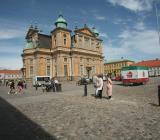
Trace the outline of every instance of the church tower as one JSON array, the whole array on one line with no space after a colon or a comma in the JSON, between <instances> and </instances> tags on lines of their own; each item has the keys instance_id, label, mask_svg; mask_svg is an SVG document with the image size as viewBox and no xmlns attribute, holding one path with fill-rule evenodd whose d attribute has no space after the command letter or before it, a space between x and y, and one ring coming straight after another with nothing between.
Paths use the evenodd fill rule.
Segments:
<instances>
[{"instance_id":1,"label":"church tower","mask_svg":"<svg viewBox=\"0 0 160 140\"><path fill-rule=\"evenodd\" d=\"M67 29L67 23L65 19L64 19L62 14L61 13L55 23L56 28L51 32L51 37L52 43L51 48L53 63L53 76L55 77L59 76L60 77L65 77L65 78L69 77L70 74L71 76L71 62L70 57L71 39L71 30Z\"/></svg>"},{"instance_id":2,"label":"church tower","mask_svg":"<svg viewBox=\"0 0 160 140\"><path fill-rule=\"evenodd\" d=\"M72 32L68 29L67 28L67 23L65 19L64 20L63 15L60 14L58 18L55 23L56 28L51 32L52 38L52 48L61 47L63 47L70 48L71 44L71 37L70 32Z\"/></svg>"}]
</instances>

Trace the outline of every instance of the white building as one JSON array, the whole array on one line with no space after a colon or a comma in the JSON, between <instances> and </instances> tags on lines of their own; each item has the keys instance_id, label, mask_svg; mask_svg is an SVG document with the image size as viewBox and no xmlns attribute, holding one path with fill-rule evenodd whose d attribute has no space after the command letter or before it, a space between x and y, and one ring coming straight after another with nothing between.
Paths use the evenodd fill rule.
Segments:
<instances>
[{"instance_id":1,"label":"white building","mask_svg":"<svg viewBox=\"0 0 160 140\"><path fill-rule=\"evenodd\" d=\"M22 72L19 70L0 70L0 80L6 80L17 79L21 79L22 77Z\"/></svg>"},{"instance_id":2,"label":"white building","mask_svg":"<svg viewBox=\"0 0 160 140\"><path fill-rule=\"evenodd\" d=\"M160 76L160 59L156 58L158 59L153 60L149 60L143 61L133 64L135 66L145 66L149 67L149 76L151 77L156 76Z\"/></svg>"}]
</instances>

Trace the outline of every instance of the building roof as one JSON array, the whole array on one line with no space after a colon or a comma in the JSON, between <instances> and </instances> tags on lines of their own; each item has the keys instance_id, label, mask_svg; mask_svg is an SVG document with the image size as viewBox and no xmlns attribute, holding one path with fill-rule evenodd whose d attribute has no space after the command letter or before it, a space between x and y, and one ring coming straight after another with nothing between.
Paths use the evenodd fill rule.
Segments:
<instances>
[{"instance_id":1,"label":"building roof","mask_svg":"<svg viewBox=\"0 0 160 140\"><path fill-rule=\"evenodd\" d=\"M122 69L122 71L131 70L148 70L148 67L144 66L128 66L126 67L122 67L121 71Z\"/></svg>"},{"instance_id":2,"label":"building roof","mask_svg":"<svg viewBox=\"0 0 160 140\"><path fill-rule=\"evenodd\" d=\"M85 23L83 28L78 28L74 30L75 34L77 32L85 34L87 34L82 31L86 30L90 33L88 34L87 35L91 34L89 35L92 36L96 37L95 33L94 33Z\"/></svg>"},{"instance_id":3,"label":"building roof","mask_svg":"<svg viewBox=\"0 0 160 140\"><path fill-rule=\"evenodd\" d=\"M14 74L19 75L17 74L22 74L21 70L0 70L1 75L2 73L5 74Z\"/></svg>"},{"instance_id":4,"label":"building roof","mask_svg":"<svg viewBox=\"0 0 160 140\"><path fill-rule=\"evenodd\" d=\"M136 66L141 66L154 67L160 67L160 59L154 59L156 60L152 60L142 61L131 65Z\"/></svg>"},{"instance_id":5,"label":"building roof","mask_svg":"<svg viewBox=\"0 0 160 140\"><path fill-rule=\"evenodd\" d=\"M38 47L43 48L51 48L51 36L46 35L42 34L39 34L38 39L39 37L39 43Z\"/></svg>"},{"instance_id":6,"label":"building roof","mask_svg":"<svg viewBox=\"0 0 160 140\"><path fill-rule=\"evenodd\" d=\"M126 59L115 59L111 60L105 60L105 64L113 63L126 62L134 62L134 61Z\"/></svg>"},{"instance_id":7,"label":"building roof","mask_svg":"<svg viewBox=\"0 0 160 140\"><path fill-rule=\"evenodd\" d=\"M29 39L32 35L32 34L40 32L39 31L37 27L34 27L31 25L26 35L25 39Z\"/></svg>"}]
</instances>

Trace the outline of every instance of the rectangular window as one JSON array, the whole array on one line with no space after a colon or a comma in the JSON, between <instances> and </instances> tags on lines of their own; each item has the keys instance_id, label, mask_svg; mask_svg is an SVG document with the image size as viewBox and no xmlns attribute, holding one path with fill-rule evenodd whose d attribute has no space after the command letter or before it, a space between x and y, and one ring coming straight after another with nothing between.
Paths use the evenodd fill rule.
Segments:
<instances>
[{"instance_id":1,"label":"rectangular window","mask_svg":"<svg viewBox=\"0 0 160 140\"><path fill-rule=\"evenodd\" d=\"M80 73L82 77L83 75L83 65L80 65Z\"/></svg>"},{"instance_id":2,"label":"rectangular window","mask_svg":"<svg viewBox=\"0 0 160 140\"><path fill-rule=\"evenodd\" d=\"M46 59L47 64L50 64L50 59Z\"/></svg>"},{"instance_id":3,"label":"rectangular window","mask_svg":"<svg viewBox=\"0 0 160 140\"><path fill-rule=\"evenodd\" d=\"M64 58L64 62L67 62L67 58Z\"/></svg>"},{"instance_id":4,"label":"rectangular window","mask_svg":"<svg viewBox=\"0 0 160 140\"><path fill-rule=\"evenodd\" d=\"M33 76L33 66L30 66L30 76Z\"/></svg>"},{"instance_id":5,"label":"rectangular window","mask_svg":"<svg viewBox=\"0 0 160 140\"><path fill-rule=\"evenodd\" d=\"M33 65L33 59L30 59L30 65Z\"/></svg>"},{"instance_id":6,"label":"rectangular window","mask_svg":"<svg viewBox=\"0 0 160 140\"><path fill-rule=\"evenodd\" d=\"M83 59L81 58L83 57L80 57L80 61L81 63Z\"/></svg>"},{"instance_id":7,"label":"rectangular window","mask_svg":"<svg viewBox=\"0 0 160 140\"><path fill-rule=\"evenodd\" d=\"M50 76L50 66L47 66L47 76Z\"/></svg>"},{"instance_id":8,"label":"rectangular window","mask_svg":"<svg viewBox=\"0 0 160 140\"><path fill-rule=\"evenodd\" d=\"M68 76L67 65L64 65L64 76Z\"/></svg>"},{"instance_id":9,"label":"rectangular window","mask_svg":"<svg viewBox=\"0 0 160 140\"><path fill-rule=\"evenodd\" d=\"M86 38L84 38L85 47L88 47L89 45L89 38L84 37Z\"/></svg>"}]
</instances>

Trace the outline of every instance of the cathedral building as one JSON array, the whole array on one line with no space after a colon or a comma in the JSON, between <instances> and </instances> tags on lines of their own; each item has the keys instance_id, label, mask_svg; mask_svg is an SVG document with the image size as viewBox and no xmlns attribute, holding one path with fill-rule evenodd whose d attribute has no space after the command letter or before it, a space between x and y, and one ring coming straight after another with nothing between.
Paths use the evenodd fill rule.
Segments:
<instances>
[{"instance_id":1,"label":"cathedral building","mask_svg":"<svg viewBox=\"0 0 160 140\"><path fill-rule=\"evenodd\" d=\"M31 81L32 78L36 76L49 76L58 78L60 81L65 80L76 80L81 77L86 77L91 78L96 73L103 73L104 69L103 54L102 40L99 38L99 34L95 27L91 29L86 25L82 28L75 28L73 35L71 35L71 30L67 28L67 23L63 16L59 14L59 16L55 23L56 27L52 30L50 35L47 35L40 33L39 29L31 26L28 31L25 38L26 40L26 45L24 49L22 54L23 64L23 75L26 80Z\"/></svg>"}]
</instances>

